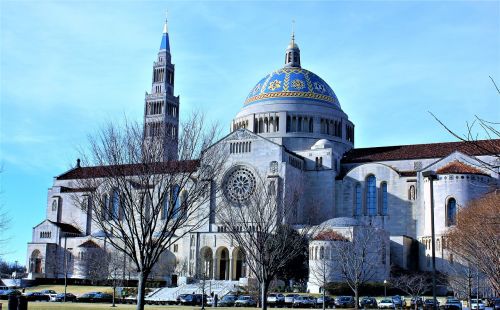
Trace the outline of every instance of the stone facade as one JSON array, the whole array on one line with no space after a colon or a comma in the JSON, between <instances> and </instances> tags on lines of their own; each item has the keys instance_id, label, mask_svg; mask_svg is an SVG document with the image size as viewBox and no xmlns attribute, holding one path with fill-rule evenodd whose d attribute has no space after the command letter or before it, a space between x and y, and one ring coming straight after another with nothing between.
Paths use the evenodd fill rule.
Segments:
<instances>
[{"instance_id":1,"label":"stone facade","mask_svg":"<svg viewBox=\"0 0 500 310\"><path fill-rule=\"evenodd\" d=\"M461 143L444 143L359 149L354 148L354 125L343 111L336 96L327 83L313 73L301 68L299 48L293 39L286 52L287 61L284 67L266 76L253 88L241 110L231 123L231 132L216 144L223 146L227 154L224 175L243 168L253 178L270 181L286 196L294 185L303 189L292 224L303 224L312 216L318 224L333 218L354 218L359 224L374 226L387 234L387 258L376 280L386 277L390 265L395 264L403 268L429 270L430 206L429 193L430 183L422 177L422 172L429 170L438 171L438 180L433 181L436 221L436 235L439 240L453 222L453 213L470 200L498 187L499 172L484 168L484 162L492 164L495 158ZM76 195L83 199L86 190L77 188L77 181L69 176L82 169L79 165L55 178L47 196L46 219L33 228L32 242L28 243L26 266L32 278L41 277L57 278L63 276L66 264L69 277L81 277L86 248L81 246L91 241L102 249L106 248L102 234L93 224L88 210L83 210L74 204L72 198ZM195 276L201 267L206 265L207 275L212 279L237 280L249 276L241 250L227 235L215 216L210 216L205 224L173 245L165 255L178 262L176 270L166 272L159 277L170 278ZM144 115L146 136L153 135L159 130L169 133L166 137L164 159L172 159L177 147L179 99L173 95L174 71L171 61L168 33L165 26L160 51L153 69L152 94L146 94ZM450 261L442 240L437 245L438 269L445 268ZM222 198L216 198L207 203L206 210L214 210Z\"/></svg>"}]
</instances>

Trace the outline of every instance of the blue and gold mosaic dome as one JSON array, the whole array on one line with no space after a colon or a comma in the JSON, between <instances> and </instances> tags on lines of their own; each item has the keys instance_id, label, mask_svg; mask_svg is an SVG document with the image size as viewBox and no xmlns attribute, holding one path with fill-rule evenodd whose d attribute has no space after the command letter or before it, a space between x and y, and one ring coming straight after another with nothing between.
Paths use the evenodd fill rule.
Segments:
<instances>
[{"instance_id":1,"label":"blue and gold mosaic dome","mask_svg":"<svg viewBox=\"0 0 500 310\"><path fill-rule=\"evenodd\" d=\"M245 105L248 105L264 101L272 101L282 99L295 99L299 101L314 101L334 105L340 108L339 102L335 94L329 85L317 75L299 66L294 67L285 67L269 74L258 82L248 95L245 101Z\"/></svg>"}]
</instances>

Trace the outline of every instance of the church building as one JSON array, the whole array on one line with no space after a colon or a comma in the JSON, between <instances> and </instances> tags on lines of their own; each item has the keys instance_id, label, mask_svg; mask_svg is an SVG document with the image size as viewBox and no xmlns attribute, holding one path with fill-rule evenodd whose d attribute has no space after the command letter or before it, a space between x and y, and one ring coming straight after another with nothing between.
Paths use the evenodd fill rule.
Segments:
<instances>
[{"instance_id":1,"label":"church building","mask_svg":"<svg viewBox=\"0 0 500 310\"><path fill-rule=\"evenodd\" d=\"M227 157L223 174L224 179L237 178L245 182L229 182L223 194L239 200L247 199L255 191L257 178L271 180L278 189L285 192L292 182L300 182L304 193L293 219L299 225L313 214L317 223L340 231L357 230L356 226L367 225L377 227L386 235L383 247L388 252L381 254L380 271L375 281L382 281L388 277L391 265L413 270L431 270L430 180L422 175L424 171L435 171L438 177L433 182L434 197L437 270L444 270L453 264L453 256L447 249L443 236L448 228L456 224L456 212L470 200L481 196L499 187L499 171L485 168L484 162L498 168L495 157L468 143L458 142L355 148L355 124L342 109L340 101L328 83L316 74L304 68L308 59L302 56L293 34L284 54L284 65L256 81L230 125L230 132L216 144L226 145ZM32 240L28 243L26 265L30 278L62 278L65 272L63 260L67 260L67 270L69 278L85 278L82 268L86 253L97 247L105 246L88 213L76 206L70 197L76 193L84 194L85 189L75 187L77 179L99 174L99 167L83 167L77 164L74 168L55 177L47 195L45 220L33 228ZM163 278L194 277L201 260L208 257L209 265L208 277L214 280L239 281L248 277L241 249L227 238L223 229L216 217L172 246L168 254L177 262L185 262L187 267L182 273L173 270ZM165 131L163 160L176 160L181 102L174 92L175 68L173 64L168 29L165 21L160 49L153 67L151 93L146 93L144 105L145 139ZM309 262L320 259L314 247L324 244L320 239L311 242ZM492 142L500 148L500 139Z\"/></svg>"}]
</instances>

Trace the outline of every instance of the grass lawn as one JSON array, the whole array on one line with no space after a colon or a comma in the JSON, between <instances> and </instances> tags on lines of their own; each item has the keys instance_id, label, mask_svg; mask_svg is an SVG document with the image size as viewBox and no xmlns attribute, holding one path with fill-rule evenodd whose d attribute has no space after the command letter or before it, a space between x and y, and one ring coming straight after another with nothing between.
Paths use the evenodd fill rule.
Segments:
<instances>
[{"instance_id":1,"label":"grass lawn","mask_svg":"<svg viewBox=\"0 0 500 310\"><path fill-rule=\"evenodd\" d=\"M71 285L67 285L67 292L75 295L79 295L85 293L95 291L99 291L105 293L112 293L112 287L106 286L91 286ZM38 285L40 286L29 287L24 290L27 292L37 292L43 290L53 290L59 293L64 293L64 285Z\"/></svg>"}]
</instances>

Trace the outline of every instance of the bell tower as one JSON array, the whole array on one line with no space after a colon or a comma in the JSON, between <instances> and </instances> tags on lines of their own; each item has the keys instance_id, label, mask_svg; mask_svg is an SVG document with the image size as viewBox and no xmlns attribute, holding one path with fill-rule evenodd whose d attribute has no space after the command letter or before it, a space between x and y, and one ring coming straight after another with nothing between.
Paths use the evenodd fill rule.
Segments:
<instances>
[{"instance_id":1,"label":"bell tower","mask_svg":"<svg viewBox=\"0 0 500 310\"><path fill-rule=\"evenodd\" d=\"M179 112L179 96L174 96L174 76L175 68L171 61L169 37L167 20L165 20L160 48L156 60L153 64L152 85L150 93L146 92L145 98L144 121L144 133L145 147L158 143L161 147L158 156L155 160L162 161L177 160L178 144Z\"/></svg>"}]
</instances>

